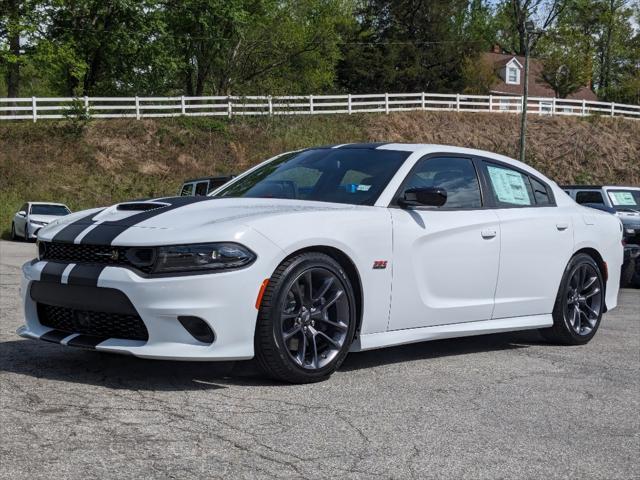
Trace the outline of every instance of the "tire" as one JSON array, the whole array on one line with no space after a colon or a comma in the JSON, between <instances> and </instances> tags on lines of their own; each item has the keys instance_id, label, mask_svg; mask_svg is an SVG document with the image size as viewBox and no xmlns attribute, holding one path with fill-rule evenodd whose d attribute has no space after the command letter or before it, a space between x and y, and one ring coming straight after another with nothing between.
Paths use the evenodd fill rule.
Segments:
<instances>
[{"instance_id":1,"label":"tire","mask_svg":"<svg viewBox=\"0 0 640 480\"><path fill-rule=\"evenodd\" d=\"M309 383L325 380L341 365L349 350L356 328L356 303L352 286L344 270L334 259L325 254L317 252L307 252L286 259L274 272L265 290L259 312L255 336L256 362L268 376L277 380L293 383Z\"/></svg>"},{"instance_id":2,"label":"tire","mask_svg":"<svg viewBox=\"0 0 640 480\"><path fill-rule=\"evenodd\" d=\"M571 259L564 272L552 313L554 323L552 327L539 330L545 339L554 343L568 345L582 345L588 343L595 335L600 325L604 308L604 281L599 267L592 257L586 254L577 254Z\"/></svg>"},{"instance_id":3,"label":"tire","mask_svg":"<svg viewBox=\"0 0 640 480\"><path fill-rule=\"evenodd\" d=\"M10 237L11 241L17 241L18 238L15 231L15 226L14 222L12 222L11 227Z\"/></svg>"},{"instance_id":4,"label":"tire","mask_svg":"<svg viewBox=\"0 0 640 480\"><path fill-rule=\"evenodd\" d=\"M636 263L635 259L629 259L623 267L622 269L620 287L624 288L629 287L633 287L633 281L635 274L636 267Z\"/></svg>"}]
</instances>

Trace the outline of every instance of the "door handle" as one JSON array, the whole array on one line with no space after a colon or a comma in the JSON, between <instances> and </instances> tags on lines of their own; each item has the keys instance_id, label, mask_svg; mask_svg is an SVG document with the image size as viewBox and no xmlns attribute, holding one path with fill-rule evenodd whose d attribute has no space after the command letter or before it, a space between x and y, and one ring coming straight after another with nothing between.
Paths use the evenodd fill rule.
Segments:
<instances>
[{"instance_id":1,"label":"door handle","mask_svg":"<svg viewBox=\"0 0 640 480\"><path fill-rule=\"evenodd\" d=\"M490 239L496 237L497 233L497 230L495 229L485 229L481 231L481 236L485 239Z\"/></svg>"},{"instance_id":2,"label":"door handle","mask_svg":"<svg viewBox=\"0 0 640 480\"><path fill-rule=\"evenodd\" d=\"M557 230L562 231L567 230L569 226L568 223L557 223L556 226Z\"/></svg>"}]
</instances>

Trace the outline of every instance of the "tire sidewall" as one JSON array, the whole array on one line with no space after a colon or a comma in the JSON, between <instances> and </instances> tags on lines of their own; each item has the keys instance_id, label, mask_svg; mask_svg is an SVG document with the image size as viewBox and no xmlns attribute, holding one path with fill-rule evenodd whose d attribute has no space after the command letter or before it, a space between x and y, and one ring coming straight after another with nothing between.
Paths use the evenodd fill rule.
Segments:
<instances>
[{"instance_id":1,"label":"tire sidewall","mask_svg":"<svg viewBox=\"0 0 640 480\"><path fill-rule=\"evenodd\" d=\"M586 254L578 254L570 261L565 270L561 284L554 312L554 320L561 323L565 332L576 344L589 342L595 335L600 325L604 309L605 297L605 284L599 267L593 258ZM573 274L577 268L584 264L588 264L593 267L597 275L602 295L602 305L596 323L591 332L587 335L579 335L574 331L564 313L564 305L566 300L568 285Z\"/></svg>"},{"instance_id":2,"label":"tire sidewall","mask_svg":"<svg viewBox=\"0 0 640 480\"><path fill-rule=\"evenodd\" d=\"M12 241L16 241L17 238L15 230L15 223L13 222L12 221L11 228L10 238Z\"/></svg>"},{"instance_id":3,"label":"tire sidewall","mask_svg":"<svg viewBox=\"0 0 640 480\"><path fill-rule=\"evenodd\" d=\"M323 379L335 371L345 359L354 336L357 318L355 298L351 284L345 272L335 260L324 254L309 253L302 256L297 260L292 262L284 271L277 282L273 291L273 304L268 315L271 325L271 340L282 363L294 376L302 376L312 379ZM282 312L283 298L287 293L295 280L303 273L312 268L323 268L334 274L340 281L348 299L349 305L349 329L342 349L330 363L323 368L311 371L303 368L296 364L289 356L283 343L280 330L280 316Z\"/></svg>"}]
</instances>

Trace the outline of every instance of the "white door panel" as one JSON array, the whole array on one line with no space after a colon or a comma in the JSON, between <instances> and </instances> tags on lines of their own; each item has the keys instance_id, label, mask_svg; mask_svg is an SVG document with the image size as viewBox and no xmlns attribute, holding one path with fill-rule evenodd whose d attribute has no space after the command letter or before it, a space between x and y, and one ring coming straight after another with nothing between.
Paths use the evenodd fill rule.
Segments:
<instances>
[{"instance_id":1,"label":"white door panel","mask_svg":"<svg viewBox=\"0 0 640 480\"><path fill-rule=\"evenodd\" d=\"M551 313L563 273L573 251L573 226L570 214L559 207L535 207L531 208L496 209L501 224L501 246L500 265L493 318L500 318Z\"/></svg>"},{"instance_id":2,"label":"white door panel","mask_svg":"<svg viewBox=\"0 0 640 480\"><path fill-rule=\"evenodd\" d=\"M497 216L493 210L443 211L392 209L394 244L392 303L389 329L393 330L491 319L495 289L497 281L500 245L500 229Z\"/></svg>"}]
</instances>

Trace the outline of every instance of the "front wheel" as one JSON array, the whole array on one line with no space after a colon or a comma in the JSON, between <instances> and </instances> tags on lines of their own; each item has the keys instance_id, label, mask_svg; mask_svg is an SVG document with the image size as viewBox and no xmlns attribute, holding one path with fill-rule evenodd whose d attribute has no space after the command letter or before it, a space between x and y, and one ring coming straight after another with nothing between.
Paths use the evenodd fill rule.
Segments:
<instances>
[{"instance_id":1,"label":"front wheel","mask_svg":"<svg viewBox=\"0 0 640 480\"><path fill-rule=\"evenodd\" d=\"M10 237L11 241L17 241L17 237L15 229L15 225L12 221L11 228Z\"/></svg>"},{"instance_id":2,"label":"front wheel","mask_svg":"<svg viewBox=\"0 0 640 480\"><path fill-rule=\"evenodd\" d=\"M355 298L351 284L344 270L333 258L321 253L311 252L294 256L284 261L276 270L269 282L264 294L258 317L255 338L256 357L263 370L273 378L293 383L306 383L324 380L338 368L348 353L354 335L356 324Z\"/></svg>"},{"instance_id":3,"label":"front wheel","mask_svg":"<svg viewBox=\"0 0 640 480\"><path fill-rule=\"evenodd\" d=\"M541 334L547 339L553 342L570 345L579 345L588 343L593 337L599 327L604 309L604 283L600 269L592 257L586 254L578 254L571 259L564 273L553 310L553 317L554 323L552 327L541 330Z\"/></svg>"}]
</instances>

